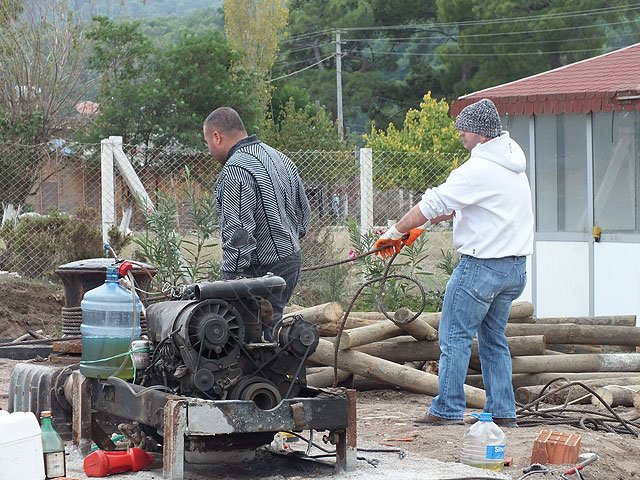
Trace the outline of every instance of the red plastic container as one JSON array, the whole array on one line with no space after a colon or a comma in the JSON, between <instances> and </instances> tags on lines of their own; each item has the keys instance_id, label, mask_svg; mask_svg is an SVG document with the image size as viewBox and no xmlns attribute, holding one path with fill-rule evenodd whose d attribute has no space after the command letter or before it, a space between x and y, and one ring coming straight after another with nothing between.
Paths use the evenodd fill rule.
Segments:
<instances>
[{"instance_id":1,"label":"red plastic container","mask_svg":"<svg viewBox=\"0 0 640 480\"><path fill-rule=\"evenodd\" d=\"M141 449L133 447L125 451L108 451L98 450L93 452L84 459L84 470L86 475L90 477L104 477L116 473L120 473L130 471L136 472L145 469L150 466L154 459L152 455Z\"/></svg>"}]
</instances>

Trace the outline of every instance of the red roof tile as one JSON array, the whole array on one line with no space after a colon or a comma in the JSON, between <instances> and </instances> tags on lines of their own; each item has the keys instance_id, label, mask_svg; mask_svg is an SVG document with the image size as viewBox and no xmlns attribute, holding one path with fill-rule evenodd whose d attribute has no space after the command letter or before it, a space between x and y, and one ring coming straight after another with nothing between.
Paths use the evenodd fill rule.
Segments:
<instances>
[{"instance_id":1,"label":"red roof tile","mask_svg":"<svg viewBox=\"0 0 640 480\"><path fill-rule=\"evenodd\" d=\"M640 110L640 42L612 52L508 83L478 91L458 98L451 106L451 112L455 117L462 108L483 98L490 98L495 104L500 114L537 114L582 113L619 110ZM620 99L625 96L638 96L639 98Z\"/></svg>"}]
</instances>

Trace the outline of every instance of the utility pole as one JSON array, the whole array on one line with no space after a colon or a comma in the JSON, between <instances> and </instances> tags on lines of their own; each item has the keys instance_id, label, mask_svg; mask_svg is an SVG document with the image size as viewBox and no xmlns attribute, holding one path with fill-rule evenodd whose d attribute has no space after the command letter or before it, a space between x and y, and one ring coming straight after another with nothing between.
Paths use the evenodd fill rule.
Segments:
<instances>
[{"instance_id":1,"label":"utility pole","mask_svg":"<svg viewBox=\"0 0 640 480\"><path fill-rule=\"evenodd\" d=\"M336 74L336 84L337 92L336 96L337 108L337 119L338 137L341 142L344 138L344 132L343 109L342 101L341 62L342 53L341 52L340 30L335 30L335 40Z\"/></svg>"}]
</instances>

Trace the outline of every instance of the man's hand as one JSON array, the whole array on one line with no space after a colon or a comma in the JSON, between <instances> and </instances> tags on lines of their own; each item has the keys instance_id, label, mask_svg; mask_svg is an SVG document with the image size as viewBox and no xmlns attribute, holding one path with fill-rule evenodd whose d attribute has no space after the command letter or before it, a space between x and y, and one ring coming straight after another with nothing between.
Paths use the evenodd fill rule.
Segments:
<instances>
[{"instance_id":1,"label":"man's hand","mask_svg":"<svg viewBox=\"0 0 640 480\"><path fill-rule=\"evenodd\" d=\"M381 249L375 253L383 257L390 257L399 252L403 246L402 240L403 234L398 231L393 224L376 242L374 246L375 249Z\"/></svg>"},{"instance_id":2,"label":"man's hand","mask_svg":"<svg viewBox=\"0 0 640 480\"><path fill-rule=\"evenodd\" d=\"M403 245L408 246L412 245L417 238L424 232L424 228L414 228L409 231L406 235L408 235L409 236L405 239L403 235L402 240Z\"/></svg>"},{"instance_id":3,"label":"man's hand","mask_svg":"<svg viewBox=\"0 0 640 480\"><path fill-rule=\"evenodd\" d=\"M375 254L384 257L390 257L394 255L394 253L399 253L403 245L402 240L398 239L387 239L380 237L376 242L373 249L381 249Z\"/></svg>"}]
</instances>

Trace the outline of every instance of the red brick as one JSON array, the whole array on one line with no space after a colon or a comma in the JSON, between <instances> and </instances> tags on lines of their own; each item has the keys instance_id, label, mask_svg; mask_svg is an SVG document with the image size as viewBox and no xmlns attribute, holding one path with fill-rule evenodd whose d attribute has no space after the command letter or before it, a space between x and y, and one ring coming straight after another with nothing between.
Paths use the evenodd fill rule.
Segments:
<instances>
[{"instance_id":1,"label":"red brick","mask_svg":"<svg viewBox=\"0 0 640 480\"><path fill-rule=\"evenodd\" d=\"M563 432L543 430L538 435L533 446L531 459L530 463L551 464L575 464L578 460L581 444L581 436L577 434Z\"/></svg>"}]
</instances>

